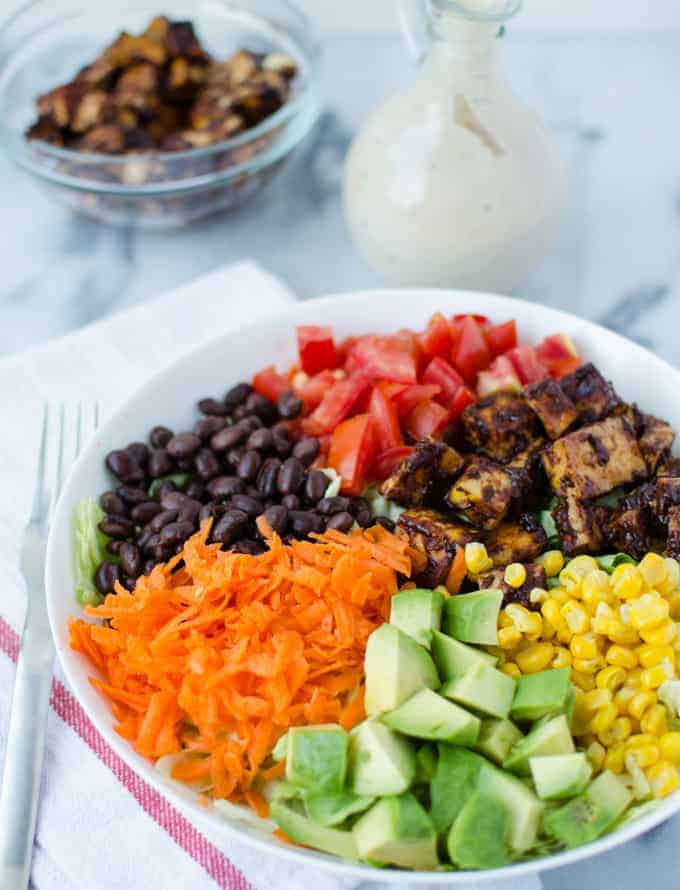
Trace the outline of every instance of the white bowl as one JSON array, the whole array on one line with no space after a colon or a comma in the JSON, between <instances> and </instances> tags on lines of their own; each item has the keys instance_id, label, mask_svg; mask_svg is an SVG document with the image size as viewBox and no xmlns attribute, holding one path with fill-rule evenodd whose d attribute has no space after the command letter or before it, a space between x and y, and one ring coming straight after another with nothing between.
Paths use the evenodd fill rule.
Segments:
<instances>
[{"instance_id":1,"label":"white bowl","mask_svg":"<svg viewBox=\"0 0 680 890\"><path fill-rule=\"evenodd\" d=\"M267 320L226 333L181 358L140 387L139 391L103 425L74 467L59 502L49 541L46 570L47 606L58 655L71 688L103 737L122 759L153 786L182 807L183 811L198 824L210 823L213 830L223 834L226 847L232 838L257 847L265 854L324 868L342 877L402 884L455 885L531 873L576 862L617 846L637 836L680 811L680 791L668 798L656 810L591 844L549 857L486 872L434 872L378 871L367 866L350 864L315 851L285 845L271 836L269 827L242 823L199 806L195 795L178 783L165 779L112 730L112 717L105 702L87 681L92 669L83 657L68 648L67 620L81 613L73 595L72 544L72 514L80 498L99 494L112 484L104 467L104 456L109 450L145 437L152 426L160 422L176 429L188 428L196 416L195 401L204 396L220 396L229 386L273 361L283 367L295 357L295 324L330 324L338 338L371 331L388 332L401 327L422 328L433 311L483 313L500 322L514 317L518 322L520 339L534 343L547 334L563 331L571 335L585 359L593 361L614 384L621 396L666 419L680 430L680 373L645 349L595 324L544 306L499 296L469 292L413 289L356 292L296 304Z\"/></svg>"}]
</instances>

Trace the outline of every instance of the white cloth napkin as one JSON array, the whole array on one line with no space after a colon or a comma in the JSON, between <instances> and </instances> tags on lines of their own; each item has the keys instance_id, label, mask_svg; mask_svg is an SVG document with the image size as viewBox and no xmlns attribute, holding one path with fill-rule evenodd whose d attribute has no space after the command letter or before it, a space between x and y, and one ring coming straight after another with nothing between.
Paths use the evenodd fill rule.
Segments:
<instances>
[{"instance_id":1,"label":"white cloth napkin","mask_svg":"<svg viewBox=\"0 0 680 890\"><path fill-rule=\"evenodd\" d=\"M169 890L173 888L240 890L358 890L358 884L311 868L302 869L233 842L227 849L220 835L192 827L187 819L136 776L108 748L85 717L56 667L32 879L34 890ZM20 537L32 493L41 402L45 399L98 400L105 413L127 396L153 372L193 346L237 324L264 316L294 298L286 286L248 261L213 273L164 297L17 356L0 361L0 403L5 407L0 437L0 560L5 576L0 599L0 760L4 752L14 668L24 607L23 583L17 566ZM524 878L516 881L482 885L489 890L540 890L540 879ZM376 880L389 887L386 874L376 873Z\"/></svg>"}]
</instances>

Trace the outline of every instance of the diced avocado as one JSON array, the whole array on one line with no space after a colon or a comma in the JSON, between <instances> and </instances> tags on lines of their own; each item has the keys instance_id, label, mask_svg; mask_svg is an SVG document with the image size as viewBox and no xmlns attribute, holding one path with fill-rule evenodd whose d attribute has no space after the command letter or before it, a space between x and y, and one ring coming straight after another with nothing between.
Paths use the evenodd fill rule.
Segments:
<instances>
[{"instance_id":1,"label":"diced avocado","mask_svg":"<svg viewBox=\"0 0 680 890\"><path fill-rule=\"evenodd\" d=\"M619 778L607 770L599 775L586 789L583 793L558 809L553 810L546 814L544 821L545 832L570 848L584 844L594 840L609 830L624 812L632 800L632 795Z\"/></svg>"},{"instance_id":2,"label":"diced avocado","mask_svg":"<svg viewBox=\"0 0 680 890\"><path fill-rule=\"evenodd\" d=\"M503 597L502 590L481 590L473 593L452 596L444 603L444 631L460 641L484 645L496 645L498 641L497 630L498 617Z\"/></svg>"},{"instance_id":3,"label":"diced avocado","mask_svg":"<svg viewBox=\"0 0 680 890\"><path fill-rule=\"evenodd\" d=\"M286 778L290 782L310 790L317 794L338 792L343 788L347 772L348 748L348 734L341 726L330 725L291 727L287 733Z\"/></svg>"},{"instance_id":4,"label":"diced avocado","mask_svg":"<svg viewBox=\"0 0 680 890\"><path fill-rule=\"evenodd\" d=\"M506 759L512 747L520 741L523 736L520 730L510 720L495 718L484 718L481 723L480 731L474 748L499 765Z\"/></svg>"},{"instance_id":5,"label":"diced avocado","mask_svg":"<svg viewBox=\"0 0 680 890\"><path fill-rule=\"evenodd\" d=\"M486 715L501 718L507 718L510 710L515 690L515 680L511 677L494 668L482 663L478 663L463 675L447 682L440 688L440 694L476 711Z\"/></svg>"},{"instance_id":6,"label":"diced avocado","mask_svg":"<svg viewBox=\"0 0 680 890\"><path fill-rule=\"evenodd\" d=\"M436 746L431 743L426 743L420 747L416 755L417 772L416 775L416 782L430 783L435 774L437 766L438 758Z\"/></svg>"},{"instance_id":7,"label":"diced avocado","mask_svg":"<svg viewBox=\"0 0 680 890\"><path fill-rule=\"evenodd\" d=\"M283 734L277 741L271 753L273 759L278 762L286 759L287 754L288 740L287 732Z\"/></svg>"},{"instance_id":8,"label":"diced avocado","mask_svg":"<svg viewBox=\"0 0 680 890\"><path fill-rule=\"evenodd\" d=\"M573 753L575 749L572 735L565 715L561 714L538 724L522 739L514 746L503 764L503 768L520 775L530 775L529 758L532 757Z\"/></svg>"},{"instance_id":9,"label":"diced avocado","mask_svg":"<svg viewBox=\"0 0 680 890\"><path fill-rule=\"evenodd\" d=\"M517 679L516 691L511 710L511 715L514 720L523 721L535 721L545 716L566 713L573 695L571 680L571 669L567 667L548 670L522 676Z\"/></svg>"},{"instance_id":10,"label":"diced avocado","mask_svg":"<svg viewBox=\"0 0 680 890\"><path fill-rule=\"evenodd\" d=\"M320 825L312 821L288 804L282 801L273 801L270 808L272 817L283 832L292 840L302 845L312 847L350 861L359 861L359 856L354 835L352 831L341 830Z\"/></svg>"},{"instance_id":11,"label":"diced avocado","mask_svg":"<svg viewBox=\"0 0 680 890\"><path fill-rule=\"evenodd\" d=\"M400 629L390 624L383 624L371 634L368 640L365 657L365 671L366 681L365 704L366 712L371 716L393 710L421 689L427 687L433 689L439 687L439 678L433 662L428 652Z\"/></svg>"},{"instance_id":12,"label":"diced avocado","mask_svg":"<svg viewBox=\"0 0 680 890\"><path fill-rule=\"evenodd\" d=\"M433 630L439 630L441 624L442 610L445 598L442 593L438 591L419 589L413 589L399 592L392 598L391 607L390 623L397 627L414 639L421 645L429 648Z\"/></svg>"},{"instance_id":13,"label":"diced avocado","mask_svg":"<svg viewBox=\"0 0 680 890\"><path fill-rule=\"evenodd\" d=\"M463 674L478 663L485 663L493 667L497 664L498 658L481 649L475 648L459 641L439 631L432 631L431 652L442 681L453 679Z\"/></svg>"},{"instance_id":14,"label":"diced avocado","mask_svg":"<svg viewBox=\"0 0 680 890\"><path fill-rule=\"evenodd\" d=\"M485 761L477 780L477 790L491 797L506 809L508 820L506 841L513 851L523 852L531 848L536 842L544 806L532 791L519 779Z\"/></svg>"},{"instance_id":15,"label":"diced avocado","mask_svg":"<svg viewBox=\"0 0 680 890\"><path fill-rule=\"evenodd\" d=\"M468 800L451 828L448 838L447 847L451 861L461 869L481 869L502 867L510 862L505 840L508 829L508 815L506 809L498 806L497 800L487 795L476 792Z\"/></svg>"},{"instance_id":16,"label":"diced avocado","mask_svg":"<svg viewBox=\"0 0 680 890\"><path fill-rule=\"evenodd\" d=\"M375 797L360 796L348 791L342 791L332 795L314 795L305 797L305 806L308 817L313 821L326 826L338 826L350 816L365 811L375 802Z\"/></svg>"},{"instance_id":17,"label":"diced avocado","mask_svg":"<svg viewBox=\"0 0 680 890\"><path fill-rule=\"evenodd\" d=\"M357 849L361 858L399 866L405 868L423 870L436 868L439 864L436 832L425 810L412 794L406 793L399 796L386 797L379 801L357 821L353 828Z\"/></svg>"},{"instance_id":18,"label":"diced avocado","mask_svg":"<svg viewBox=\"0 0 680 890\"><path fill-rule=\"evenodd\" d=\"M538 796L545 800L559 800L576 796L581 793L588 783L592 775L592 767L585 753L576 752L569 754L530 757L529 762L531 773Z\"/></svg>"},{"instance_id":19,"label":"diced avocado","mask_svg":"<svg viewBox=\"0 0 680 890\"><path fill-rule=\"evenodd\" d=\"M359 796L381 796L399 794L407 790L413 782L416 774L416 756L412 745L402 736L394 732L382 723L368 719L353 730L350 736L349 755L348 788Z\"/></svg>"},{"instance_id":20,"label":"diced avocado","mask_svg":"<svg viewBox=\"0 0 680 890\"><path fill-rule=\"evenodd\" d=\"M285 780L279 780L275 782L273 793L273 799L283 801L293 799L304 799L306 793L305 789L297 785L295 785Z\"/></svg>"},{"instance_id":21,"label":"diced avocado","mask_svg":"<svg viewBox=\"0 0 680 890\"><path fill-rule=\"evenodd\" d=\"M449 828L462 810L467 800L477 789L479 775L485 764L484 758L466 749L446 744L439 744L439 758L436 771L430 786L430 795L431 803L430 814L437 832L441 833Z\"/></svg>"},{"instance_id":22,"label":"diced avocado","mask_svg":"<svg viewBox=\"0 0 680 890\"><path fill-rule=\"evenodd\" d=\"M403 734L429 740L444 741L463 746L473 745L479 733L481 721L469 712L429 689L422 689L398 708L382 717L382 721L391 728Z\"/></svg>"}]
</instances>

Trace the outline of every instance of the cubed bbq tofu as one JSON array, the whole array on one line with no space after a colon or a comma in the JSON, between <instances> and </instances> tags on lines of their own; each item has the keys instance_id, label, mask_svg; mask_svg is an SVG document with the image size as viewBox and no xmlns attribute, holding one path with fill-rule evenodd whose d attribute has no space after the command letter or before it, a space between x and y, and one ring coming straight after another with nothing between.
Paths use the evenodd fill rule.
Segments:
<instances>
[{"instance_id":1,"label":"cubed bbq tofu","mask_svg":"<svg viewBox=\"0 0 680 890\"><path fill-rule=\"evenodd\" d=\"M555 493L581 500L595 498L610 491L620 485L631 484L646 478L648 474L647 468L634 433L625 417L615 416L579 429L555 441L541 453L541 457L549 482Z\"/></svg>"},{"instance_id":2,"label":"cubed bbq tofu","mask_svg":"<svg viewBox=\"0 0 680 890\"><path fill-rule=\"evenodd\" d=\"M538 426L536 416L521 396L507 392L497 392L467 407L462 416L462 424L465 440L470 449L502 463L509 461L516 454L529 446L537 436Z\"/></svg>"},{"instance_id":3,"label":"cubed bbq tofu","mask_svg":"<svg viewBox=\"0 0 680 890\"><path fill-rule=\"evenodd\" d=\"M643 505L632 506L622 503L619 507L615 508L605 526L605 537L608 548L617 551L627 553L635 559L640 559L651 549L653 536L653 528L648 508Z\"/></svg>"},{"instance_id":4,"label":"cubed bbq tofu","mask_svg":"<svg viewBox=\"0 0 680 890\"><path fill-rule=\"evenodd\" d=\"M547 582L545 571L542 566L534 563L524 564L526 575L526 581L518 588L513 587L504 580L504 568L499 568L478 577L478 583L479 589L497 589L503 592L503 606L513 603L519 603L530 609L540 611L540 602L532 603L530 596L532 590L536 588L546 589Z\"/></svg>"},{"instance_id":5,"label":"cubed bbq tofu","mask_svg":"<svg viewBox=\"0 0 680 890\"><path fill-rule=\"evenodd\" d=\"M381 491L384 496L404 506L422 506L430 496L441 495L451 483L463 466L463 460L456 450L443 442L430 437L426 437L417 442L411 454L397 469L394 474L382 483Z\"/></svg>"},{"instance_id":6,"label":"cubed bbq tofu","mask_svg":"<svg viewBox=\"0 0 680 890\"><path fill-rule=\"evenodd\" d=\"M675 432L667 422L648 414L641 414L642 428L638 438L639 446L650 475L654 474L660 464L668 454L675 438Z\"/></svg>"},{"instance_id":7,"label":"cubed bbq tofu","mask_svg":"<svg viewBox=\"0 0 680 890\"><path fill-rule=\"evenodd\" d=\"M520 505L528 501L532 503L541 499L546 487L545 476L539 454L540 450L545 443L545 439L536 439L529 447L520 452L508 463L503 465L511 480L512 490L513 506Z\"/></svg>"},{"instance_id":8,"label":"cubed bbq tofu","mask_svg":"<svg viewBox=\"0 0 680 890\"><path fill-rule=\"evenodd\" d=\"M561 378L560 383L563 392L575 406L578 412L578 422L582 425L589 424L606 417L622 404L620 399L610 383L600 373L592 363L587 363L571 373Z\"/></svg>"},{"instance_id":9,"label":"cubed bbq tofu","mask_svg":"<svg viewBox=\"0 0 680 890\"><path fill-rule=\"evenodd\" d=\"M545 531L534 515L530 513L521 515L517 521L505 521L499 524L488 536L486 543L487 553L495 566L505 566L513 562L528 562L537 557L545 548L547 544L547 536Z\"/></svg>"},{"instance_id":10,"label":"cubed bbq tofu","mask_svg":"<svg viewBox=\"0 0 680 890\"><path fill-rule=\"evenodd\" d=\"M675 506L670 508L668 515L668 527L665 554L676 559L680 559L680 506Z\"/></svg>"},{"instance_id":11,"label":"cubed bbq tofu","mask_svg":"<svg viewBox=\"0 0 680 890\"><path fill-rule=\"evenodd\" d=\"M680 458L674 457L668 457L660 464L657 470L657 477L668 476L675 476L680 477Z\"/></svg>"},{"instance_id":12,"label":"cubed bbq tofu","mask_svg":"<svg viewBox=\"0 0 680 890\"><path fill-rule=\"evenodd\" d=\"M498 525L507 512L513 497L513 484L510 476L504 467L484 457L473 457L466 466L462 474L450 488L445 499L447 504L459 515L474 526L488 530Z\"/></svg>"},{"instance_id":13,"label":"cubed bbq tofu","mask_svg":"<svg viewBox=\"0 0 680 890\"><path fill-rule=\"evenodd\" d=\"M424 556L423 567L410 579L421 586L429 589L441 584L446 584L457 550L465 544L479 539L480 532L435 510L425 509L408 509L401 514L397 523L397 533L406 536L414 548Z\"/></svg>"},{"instance_id":14,"label":"cubed bbq tofu","mask_svg":"<svg viewBox=\"0 0 680 890\"><path fill-rule=\"evenodd\" d=\"M555 439L563 435L579 416L579 411L571 400L565 393L557 381L549 377L545 379L529 385L524 388L524 395L530 407L537 415L550 439Z\"/></svg>"},{"instance_id":15,"label":"cubed bbq tofu","mask_svg":"<svg viewBox=\"0 0 680 890\"><path fill-rule=\"evenodd\" d=\"M670 510L674 507L680 505L680 476L664 476L657 477L656 484L656 513L662 523L666 523Z\"/></svg>"},{"instance_id":16,"label":"cubed bbq tofu","mask_svg":"<svg viewBox=\"0 0 680 890\"><path fill-rule=\"evenodd\" d=\"M552 511L553 518L560 539L562 551L569 556L584 553L596 553L601 550L604 540L604 529L607 508L570 497L560 497Z\"/></svg>"}]
</instances>

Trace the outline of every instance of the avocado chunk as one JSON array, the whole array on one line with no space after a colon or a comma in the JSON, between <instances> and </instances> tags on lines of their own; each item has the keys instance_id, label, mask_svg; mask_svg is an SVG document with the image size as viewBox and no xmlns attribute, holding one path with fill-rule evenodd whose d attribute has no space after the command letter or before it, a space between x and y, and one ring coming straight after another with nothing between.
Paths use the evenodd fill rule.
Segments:
<instances>
[{"instance_id":1,"label":"avocado chunk","mask_svg":"<svg viewBox=\"0 0 680 890\"><path fill-rule=\"evenodd\" d=\"M355 823L353 830L357 849L361 858L399 866L403 868L423 870L436 868L439 864L436 832L425 810L412 794L406 793L399 796L386 797L379 801Z\"/></svg>"},{"instance_id":2,"label":"avocado chunk","mask_svg":"<svg viewBox=\"0 0 680 890\"><path fill-rule=\"evenodd\" d=\"M446 600L444 607L444 631L460 641L483 645L496 645L498 641L497 630L498 617L503 597L502 590L482 590L471 593L453 596Z\"/></svg>"},{"instance_id":3,"label":"avocado chunk","mask_svg":"<svg viewBox=\"0 0 680 890\"><path fill-rule=\"evenodd\" d=\"M429 784L434 776L436 771L438 759L437 750L435 745L431 743L426 743L417 751L416 758L416 764L417 768L415 781Z\"/></svg>"},{"instance_id":4,"label":"avocado chunk","mask_svg":"<svg viewBox=\"0 0 680 890\"><path fill-rule=\"evenodd\" d=\"M418 589L412 589L398 593L392 598L391 605L390 623L400 629L414 639L421 645L429 648L433 631L441 627L442 610L445 598L441 592L432 590Z\"/></svg>"},{"instance_id":5,"label":"avocado chunk","mask_svg":"<svg viewBox=\"0 0 680 890\"><path fill-rule=\"evenodd\" d=\"M498 805L496 799L477 791L468 800L450 830L447 843L448 852L452 862L462 869L481 869L502 867L510 862L505 841L508 828L508 816L506 810Z\"/></svg>"},{"instance_id":6,"label":"avocado chunk","mask_svg":"<svg viewBox=\"0 0 680 890\"><path fill-rule=\"evenodd\" d=\"M438 833L446 831L458 816L467 801L477 788L480 773L485 764L484 758L466 749L446 744L439 744L439 758L435 774L430 785L430 795L431 803L430 814L434 825Z\"/></svg>"},{"instance_id":7,"label":"avocado chunk","mask_svg":"<svg viewBox=\"0 0 680 890\"><path fill-rule=\"evenodd\" d=\"M278 762L286 759L288 743L288 735L286 731L277 741L271 753L273 759Z\"/></svg>"},{"instance_id":8,"label":"avocado chunk","mask_svg":"<svg viewBox=\"0 0 680 890\"><path fill-rule=\"evenodd\" d=\"M352 815L363 812L375 802L375 797L360 796L348 791L342 791L331 795L314 795L305 797L305 807L308 817L313 821L322 825L329 826L339 825Z\"/></svg>"},{"instance_id":9,"label":"avocado chunk","mask_svg":"<svg viewBox=\"0 0 680 890\"><path fill-rule=\"evenodd\" d=\"M439 631L432 631L431 652L440 676L444 680L451 680L463 674L472 667L481 662L493 667L497 664L498 658L483 650L475 648L459 641Z\"/></svg>"},{"instance_id":10,"label":"avocado chunk","mask_svg":"<svg viewBox=\"0 0 680 890\"><path fill-rule=\"evenodd\" d=\"M511 710L511 715L514 720L521 721L536 721L543 717L563 713L567 713L573 693L571 682L571 669L567 667L548 670L522 676L517 679L516 691Z\"/></svg>"},{"instance_id":11,"label":"avocado chunk","mask_svg":"<svg viewBox=\"0 0 680 890\"><path fill-rule=\"evenodd\" d=\"M529 764L535 787L539 798L546 800L558 800L573 797L581 793L588 783L592 775L592 768L586 755L582 752L576 752L571 754L530 757Z\"/></svg>"},{"instance_id":12,"label":"avocado chunk","mask_svg":"<svg viewBox=\"0 0 680 890\"><path fill-rule=\"evenodd\" d=\"M365 657L365 671L366 681L365 704L366 711L369 716L374 716L396 708L422 688L438 688L439 678L433 662L428 652L400 629L390 624L383 624L372 633L368 640Z\"/></svg>"},{"instance_id":13,"label":"avocado chunk","mask_svg":"<svg viewBox=\"0 0 680 890\"><path fill-rule=\"evenodd\" d=\"M320 825L310 820L306 816L294 809L292 805L282 801L273 801L271 805L271 816L280 828L289 838L297 843L352 861L359 861L359 856L354 835L351 831L341 830Z\"/></svg>"},{"instance_id":14,"label":"avocado chunk","mask_svg":"<svg viewBox=\"0 0 680 890\"><path fill-rule=\"evenodd\" d=\"M480 731L474 748L494 762L500 765L507 757L512 747L520 741L523 736L520 730L510 720L495 718L486 718L481 721Z\"/></svg>"},{"instance_id":15,"label":"avocado chunk","mask_svg":"<svg viewBox=\"0 0 680 890\"><path fill-rule=\"evenodd\" d=\"M559 808L547 813L544 820L545 832L570 848L584 844L594 840L609 830L624 812L632 800L632 795L619 778L608 770L599 775L586 789L583 793Z\"/></svg>"},{"instance_id":16,"label":"avocado chunk","mask_svg":"<svg viewBox=\"0 0 680 890\"><path fill-rule=\"evenodd\" d=\"M317 794L338 792L343 788L347 772L348 748L348 734L341 726L330 725L291 727L287 733L286 778L291 783L312 791Z\"/></svg>"},{"instance_id":17,"label":"avocado chunk","mask_svg":"<svg viewBox=\"0 0 680 890\"><path fill-rule=\"evenodd\" d=\"M411 698L396 709L381 718L383 722L391 728L406 735L429 740L444 741L463 746L473 745L478 737L481 721L469 712L429 689L422 689Z\"/></svg>"},{"instance_id":18,"label":"avocado chunk","mask_svg":"<svg viewBox=\"0 0 680 890\"><path fill-rule=\"evenodd\" d=\"M574 743L567 720L565 715L561 714L537 725L513 747L503 764L504 769L525 776L530 775L529 758L540 756L570 754L574 752Z\"/></svg>"},{"instance_id":19,"label":"avocado chunk","mask_svg":"<svg viewBox=\"0 0 680 890\"><path fill-rule=\"evenodd\" d=\"M350 733L348 784L349 789L359 796L380 796L400 794L408 789L414 781L416 770L416 754L411 744L402 736L394 732L382 723L369 719L358 726Z\"/></svg>"},{"instance_id":20,"label":"avocado chunk","mask_svg":"<svg viewBox=\"0 0 680 890\"><path fill-rule=\"evenodd\" d=\"M486 664L478 663L463 675L447 682L440 688L440 694L485 715L504 719L508 717L515 690L515 682L513 678Z\"/></svg>"},{"instance_id":21,"label":"avocado chunk","mask_svg":"<svg viewBox=\"0 0 680 890\"><path fill-rule=\"evenodd\" d=\"M541 821L544 805L528 787L521 780L484 761L484 765L479 774L477 781L477 790L495 799L505 810L508 816L506 842L513 851L521 853L535 845Z\"/></svg>"}]
</instances>

